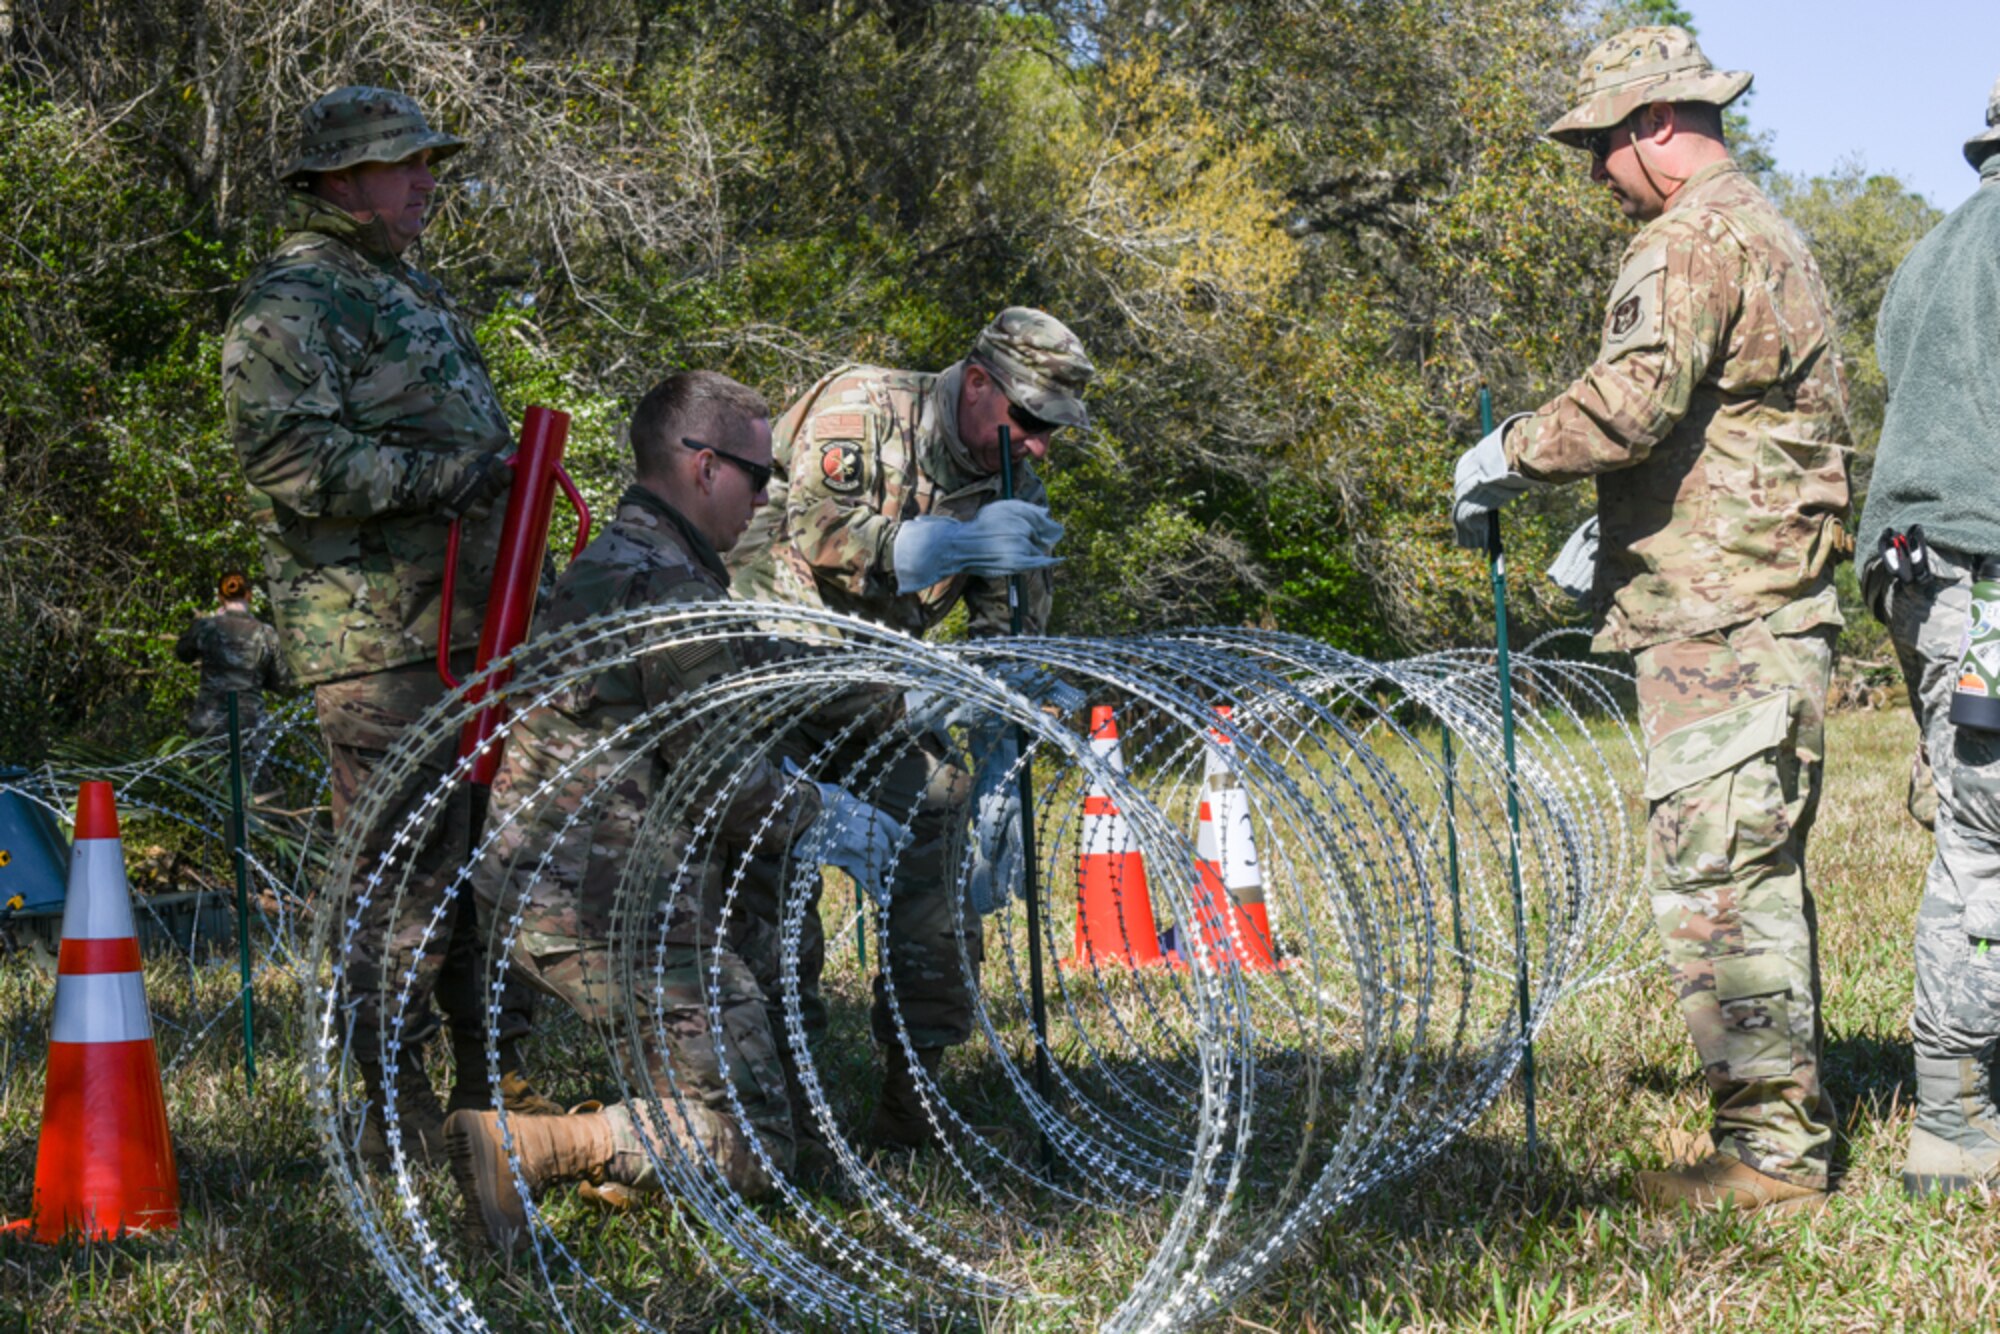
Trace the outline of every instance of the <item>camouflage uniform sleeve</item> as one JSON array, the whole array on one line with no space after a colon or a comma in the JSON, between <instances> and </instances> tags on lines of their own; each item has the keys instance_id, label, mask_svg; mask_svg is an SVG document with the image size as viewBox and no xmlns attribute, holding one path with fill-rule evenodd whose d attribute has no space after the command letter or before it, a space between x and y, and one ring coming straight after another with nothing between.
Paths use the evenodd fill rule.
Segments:
<instances>
[{"instance_id":1,"label":"camouflage uniform sleeve","mask_svg":"<svg viewBox=\"0 0 2000 1334\"><path fill-rule=\"evenodd\" d=\"M794 444L787 499L787 524L794 550L819 580L859 599L890 599L898 595L892 545L900 521L879 511L881 451L872 440L851 441L815 434ZM851 412L859 435L876 414ZM811 424L818 429L826 417L814 417Z\"/></svg>"},{"instance_id":2,"label":"camouflage uniform sleeve","mask_svg":"<svg viewBox=\"0 0 2000 1334\"><path fill-rule=\"evenodd\" d=\"M1008 600L1008 580L1003 578L968 577L964 593L968 614L968 638L1005 637L1011 633L1011 616ZM1053 567L1028 572L1023 579L1023 634L1045 635L1051 615L1053 599ZM1017 475L1016 498L1047 507L1048 501L1045 485L1032 471L1023 471Z\"/></svg>"},{"instance_id":3,"label":"camouflage uniform sleeve","mask_svg":"<svg viewBox=\"0 0 2000 1334\"><path fill-rule=\"evenodd\" d=\"M200 658L199 631L203 621L198 618L181 633L176 642L174 651L177 659L184 663L194 663Z\"/></svg>"},{"instance_id":4,"label":"camouflage uniform sleeve","mask_svg":"<svg viewBox=\"0 0 2000 1334\"><path fill-rule=\"evenodd\" d=\"M1622 267L1608 307L1601 349L1596 362L1573 385L1506 433L1503 447L1510 466L1537 480L1563 483L1640 464L1687 413L1693 395L1722 348L1736 308L1740 244L1723 228L1711 234L1696 224L1642 236Z\"/></svg>"},{"instance_id":5,"label":"camouflage uniform sleeve","mask_svg":"<svg viewBox=\"0 0 2000 1334\"><path fill-rule=\"evenodd\" d=\"M732 842L747 842L760 828L789 843L820 811L818 792L810 783L792 781L769 754L755 760L726 758L714 770L731 783L731 801L718 820L721 835ZM729 640L674 641L640 658L642 692L651 706L733 675L752 665L747 654ZM692 578L655 585L643 577L635 582L626 606L652 606L717 600L716 591ZM661 743L670 750L685 751L694 739L674 736ZM713 731L702 731L703 739L714 740Z\"/></svg>"},{"instance_id":6,"label":"camouflage uniform sleeve","mask_svg":"<svg viewBox=\"0 0 2000 1334\"><path fill-rule=\"evenodd\" d=\"M279 504L302 516L352 519L432 510L480 452L409 448L350 430L343 423L343 399L373 339L364 301L341 291L337 277L302 264L278 269L255 282L238 304L225 339L222 362L226 414L248 481Z\"/></svg>"}]
</instances>

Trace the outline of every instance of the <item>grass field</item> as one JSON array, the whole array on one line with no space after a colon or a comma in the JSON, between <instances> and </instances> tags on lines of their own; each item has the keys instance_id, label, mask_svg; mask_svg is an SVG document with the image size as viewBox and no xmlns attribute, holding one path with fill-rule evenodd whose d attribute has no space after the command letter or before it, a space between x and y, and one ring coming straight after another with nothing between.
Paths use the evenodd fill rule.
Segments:
<instances>
[{"instance_id":1,"label":"grass field","mask_svg":"<svg viewBox=\"0 0 2000 1334\"><path fill-rule=\"evenodd\" d=\"M1844 1185L1832 1208L1815 1218L1651 1217L1635 1206L1631 1172L1665 1161L1657 1141L1669 1127L1698 1125L1706 1096L1663 982L1656 974L1586 994L1561 1012L1540 1042L1542 1155L1526 1163L1518 1099L1507 1099L1437 1161L1335 1219L1218 1327L1286 1331L1348 1329L1963 1329L1993 1324L2000 1217L1983 1196L1911 1205L1896 1188L1908 1123L1909 928L1929 838L1902 810L1913 728L1902 713L1840 715L1831 728L1828 793L1813 844L1811 873L1821 906L1831 1088L1842 1109ZM244 1095L229 1026L190 1043L168 1083L187 1221L176 1236L52 1250L0 1244L0 1330L393 1330L410 1324L326 1181L298 1083L297 998L275 977L265 996L263 1078L254 1101ZM658 1327L694 1330L741 1324L732 1301L703 1271L692 1247L631 1245L635 1229L668 1227L664 1213L600 1220L572 1218L558 1205L561 1224L590 1237L592 1273ZM24 1210L32 1183L49 981L17 956L0 973L0 1210ZM1087 1329L1116 1297L1097 1278L1128 1270L1145 1245L1146 1224L1083 1214L1027 1272L1045 1289L1078 1293L1075 1308L995 1314L990 1329ZM230 976L161 963L149 970L149 994L166 1032L226 1008ZM556 1320L539 1281L473 1264L475 1301L498 1328L543 1328ZM537 1071L558 1088L590 1077L560 1023L537 1045ZM618 1327L572 1286L564 1300L579 1328ZM453 1187L441 1171L420 1183L438 1218L448 1216ZM922 1162L892 1169L915 1195L928 1189ZM860 1050L833 1077L865 1085L868 1057Z\"/></svg>"}]
</instances>

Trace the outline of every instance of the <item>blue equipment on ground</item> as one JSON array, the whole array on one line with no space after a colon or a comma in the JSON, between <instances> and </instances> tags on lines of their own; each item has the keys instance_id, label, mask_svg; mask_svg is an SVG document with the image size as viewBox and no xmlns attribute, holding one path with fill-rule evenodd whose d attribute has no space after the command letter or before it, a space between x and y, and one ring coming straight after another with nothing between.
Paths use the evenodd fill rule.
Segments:
<instances>
[{"instance_id":1,"label":"blue equipment on ground","mask_svg":"<svg viewBox=\"0 0 2000 1334\"><path fill-rule=\"evenodd\" d=\"M42 913L63 907L68 877L69 846L52 811L9 784L26 776L27 771L15 768L0 768L0 920L12 915Z\"/></svg>"}]
</instances>

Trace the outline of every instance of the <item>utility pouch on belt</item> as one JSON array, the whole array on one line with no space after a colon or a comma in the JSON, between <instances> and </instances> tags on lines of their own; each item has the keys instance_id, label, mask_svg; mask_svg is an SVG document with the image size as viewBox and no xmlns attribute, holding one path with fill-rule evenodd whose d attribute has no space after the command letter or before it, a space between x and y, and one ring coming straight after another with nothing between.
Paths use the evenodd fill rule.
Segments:
<instances>
[{"instance_id":1,"label":"utility pouch on belt","mask_svg":"<svg viewBox=\"0 0 2000 1334\"><path fill-rule=\"evenodd\" d=\"M1878 551L1883 562L1899 584L1929 586L1934 578L1933 567L1921 525L1913 525L1907 532L1900 534L1885 528L1878 543Z\"/></svg>"},{"instance_id":2,"label":"utility pouch on belt","mask_svg":"<svg viewBox=\"0 0 2000 1334\"><path fill-rule=\"evenodd\" d=\"M1954 726L2000 733L2000 579L1980 576L1971 586L1967 626L1961 646L1957 678L1948 717ZM1981 574L1992 574L1990 567Z\"/></svg>"}]
</instances>

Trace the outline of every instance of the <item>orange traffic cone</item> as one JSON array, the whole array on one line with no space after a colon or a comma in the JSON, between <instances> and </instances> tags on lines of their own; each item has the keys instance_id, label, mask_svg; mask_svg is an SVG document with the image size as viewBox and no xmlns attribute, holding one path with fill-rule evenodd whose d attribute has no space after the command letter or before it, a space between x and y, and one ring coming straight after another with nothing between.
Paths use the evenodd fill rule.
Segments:
<instances>
[{"instance_id":1,"label":"orange traffic cone","mask_svg":"<svg viewBox=\"0 0 2000 1334\"><path fill-rule=\"evenodd\" d=\"M141 963L111 784L87 781L80 788L61 944L32 1214L7 1228L48 1244L72 1235L105 1240L127 1233L174 1229L179 1223L177 1174L168 1130L161 1074L144 993Z\"/></svg>"},{"instance_id":2,"label":"orange traffic cone","mask_svg":"<svg viewBox=\"0 0 2000 1334\"><path fill-rule=\"evenodd\" d=\"M1253 834L1253 818L1246 791L1241 787L1227 759L1230 742L1220 730L1211 727L1205 760L1204 795L1199 807L1196 861L1200 879L1193 915L1211 967L1231 963L1250 971L1278 971L1282 966L1273 953L1271 932ZM1217 717L1228 720L1232 712L1226 704L1215 709Z\"/></svg>"},{"instance_id":3,"label":"orange traffic cone","mask_svg":"<svg viewBox=\"0 0 2000 1334\"><path fill-rule=\"evenodd\" d=\"M1094 783L1085 800L1079 868L1078 912L1072 957L1062 961L1064 967L1116 964L1134 967L1158 967L1164 963L1157 936L1143 858L1128 823L1102 785ZM1111 769L1124 772L1113 709L1099 705L1092 710L1090 744L1093 753Z\"/></svg>"}]
</instances>

